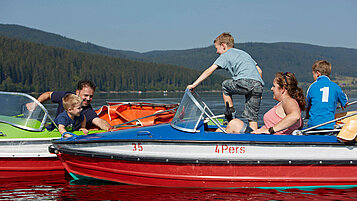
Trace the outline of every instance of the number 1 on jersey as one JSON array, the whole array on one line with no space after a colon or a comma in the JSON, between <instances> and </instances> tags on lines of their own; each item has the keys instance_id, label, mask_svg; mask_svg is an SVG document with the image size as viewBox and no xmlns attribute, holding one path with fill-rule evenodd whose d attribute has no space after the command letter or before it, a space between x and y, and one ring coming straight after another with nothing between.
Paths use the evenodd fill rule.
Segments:
<instances>
[{"instance_id":1,"label":"number 1 on jersey","mask_svg":"<svg viewBox=\"0 0 357 201\"><path fill-rule=\"evenodd\" d=\"M322 91L322 102L328 102L329 92L329 87L324 87L319 90Z\"/></svg>"}]
</instances>

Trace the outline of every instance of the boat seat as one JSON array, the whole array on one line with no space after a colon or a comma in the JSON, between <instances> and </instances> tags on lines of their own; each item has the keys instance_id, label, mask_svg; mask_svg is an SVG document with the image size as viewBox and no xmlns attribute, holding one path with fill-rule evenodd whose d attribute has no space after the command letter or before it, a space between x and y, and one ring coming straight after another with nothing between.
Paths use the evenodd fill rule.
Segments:
<instances>
[{"instance_id":1,"label":"boat seat","mask_svg":"<svg viewBox=\"0 0 357 201\"><path fill-rule=\"evenodd\" d=\"M156 116L155 115L154 124L164 123L167 122L171 122L171 121L173 118L175 114L176 113L172 113L168 112L167 113L163 113Z\"/></svg>"},{"instance_id":2,"label":"boat seat","mask_svg":"<svg viewBox=\"0 0 357 201\"><path fill-rule=\"evenodd\" d=\"M215 132L218 128L219 127L207 118L206 117L203 121L204 125L204 130L207 131ZM228 123L229 122L222 120L224 119L219 119L218 121L222 124L220 124L222 128L226 128L226 127Z\"/></svg>"},{"instance_id":3,"label":"boat seat","mask_svg":"<svg viewBox=\"0 0 357 201\"><path fill-rule=\"evenodd\" d=\"M165 111L177 107L177 104L169 105L156 104L144 103L113 103L109 102L107 106L104 106L97 110L96 111L97 115L102 119L106 120L112 127L117 125L127 123L124 125L131 126L146 126L155 124L164 123L168 122L172 120L176 112L170 111L165 112Z\"/></svg>"}]
</instances>

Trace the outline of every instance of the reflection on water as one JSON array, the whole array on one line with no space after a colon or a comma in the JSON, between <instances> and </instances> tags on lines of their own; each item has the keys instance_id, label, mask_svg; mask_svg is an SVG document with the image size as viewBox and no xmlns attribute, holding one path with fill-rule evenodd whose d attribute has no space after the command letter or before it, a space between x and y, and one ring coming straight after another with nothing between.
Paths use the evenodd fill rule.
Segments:
<instances>
[{"instance_id":1,"label":"reflection on water","mask_svg":"<svg viewBox=\"0 0 357 201\"><path fill-rule=\"evenodd\" d=\"M208 189L186 188L167 188L126 185L107 182L91 181L71 182L64 177L56 176L57 177L37 178L33 178L27 181L23 180L8 182L0 181L0 200L309 200L348 200L357 199L357 188L340 189L322 188L311 190L290 189L286 190L246 188L234 189Z\"/></svg>"}]
</instances>

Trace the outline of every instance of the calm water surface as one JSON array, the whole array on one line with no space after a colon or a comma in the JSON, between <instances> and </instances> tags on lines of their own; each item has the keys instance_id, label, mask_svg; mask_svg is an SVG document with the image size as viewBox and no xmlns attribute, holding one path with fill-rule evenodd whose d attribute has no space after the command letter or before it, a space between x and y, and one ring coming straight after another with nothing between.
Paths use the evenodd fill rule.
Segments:
<instances>
[{"instance_id":1,"label":"calm water surface","mask_svg":"<svg viewBox=\"0 0 357 201\"><path fill-rule=\"evenodd\" d=\"M345 189L333 188L303 189L257 189L252 188L248 189L203 189L181 188L168 188L148 187L129 185L125 185L107 182L79 181L72 181L68 175L63 174L42 178L24 178L0 181L0 200L132 200L136 201L151 200L357 200L357 187L351 186ZM92 104L95 109L109 101L116 102L129 101L140 101L156 103L179 103L183 93L169 93L165 95L161 93L151 93L105 94L101 94L97 93ZM216 115L223 114L224 109L221 93L200 93L203 99ZM259 125L262 126L262 115L278 102L273 100L271 92L266 92L263 97L262 102L259 119ZM240 96L234 96L234 102L239 114L243 111L244 97ZM53 117L57 106L54 104L45 104ZM357 93L348 93L350 102L357 100ZM349 110L357 110L357 104L350 106Z\"/></svg>"}]
</instances>

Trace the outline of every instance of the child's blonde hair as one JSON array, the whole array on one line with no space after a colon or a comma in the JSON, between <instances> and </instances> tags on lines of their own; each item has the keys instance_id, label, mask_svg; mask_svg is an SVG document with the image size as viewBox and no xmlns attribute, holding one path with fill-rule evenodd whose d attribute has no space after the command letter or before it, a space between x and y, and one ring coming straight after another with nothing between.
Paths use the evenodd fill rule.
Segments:
<instances>
[{"instance_id":1,"label":"child's blonde hair","mask_svg":"<svg viewBox=\"0 0 357 201\"><path fill-rule=\"evenodd\" d=\"M214 43L216 43L220 45L223 43L225 43L229 48L233 48L234 46L234 40L233 36L229 33L225 32L226 33L223 33L217 37L214 41Z\"/></svg>"},{"instance_id":2,"label":"child's blonde hair","mask_svg":"<svg viewBox=\"0 0 357 201\"><path fill-rule=\"evenodd\" d=\"M324 60L318 60L320 61L316 61L312 66L312 70L313 72L317 72L317 71L321 73L321 75L324 75L329 77L331 72L331 65L328 61Z\"/></svg>"},{"instance_id":3,"label":"child's blonde hair","mask_svg":"<svg viewBox=\"0 0 357 201\"><path fill-rule=\"evenodd\" d=\"M76 105L81 104L82 100L78 95L72 94L66 94L63 98L62 100L64 109L65 109L67 112L70 107L71 109L75 107Z\"/></svg>"}]
</instances>

